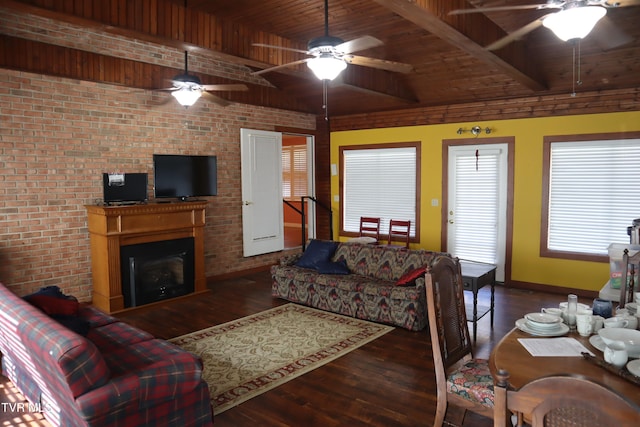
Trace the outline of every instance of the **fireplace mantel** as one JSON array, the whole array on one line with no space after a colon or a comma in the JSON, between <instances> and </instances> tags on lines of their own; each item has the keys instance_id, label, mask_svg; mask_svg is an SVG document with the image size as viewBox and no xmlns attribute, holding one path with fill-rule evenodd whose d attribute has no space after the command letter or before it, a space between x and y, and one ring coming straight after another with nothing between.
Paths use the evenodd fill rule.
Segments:
<instances>
[{"instance_id":1,"label":"fireplace mantel","mask_svg":"<svg viewBox=\"0 0 640 427\"><path fill-rule=\"evenodd\" d=\"M88 221L88 229L90 236L93 289L92 304L106 313L114 313L125 309L122 288L120 252L121 246L192 237L194 238L194 293L206 291L206 278L204 268L204 231L206 202L151 203L142 205L116 206L103 206L87 205Z\"/></svg>"}]
</instances>

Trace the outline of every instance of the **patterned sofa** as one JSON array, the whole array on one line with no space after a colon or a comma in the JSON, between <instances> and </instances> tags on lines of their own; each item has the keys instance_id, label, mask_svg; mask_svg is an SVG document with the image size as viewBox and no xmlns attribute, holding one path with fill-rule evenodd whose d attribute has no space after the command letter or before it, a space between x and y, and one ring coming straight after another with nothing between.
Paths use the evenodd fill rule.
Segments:
<instances>
[{"instance_id":1,"label":"patterned sofa","mask_svg":"<svg viewBox=\"0 0 640 427\"><path fill-rule=\"evenodd\" d=\"M30 402L29 411L42 411L51 425L68 427L75 426L209 426L214 424L208 385L201 379L202 363L196 356L174 345L143 332L97 310L77 303L72 313L68 312L72 301L61 299L57 302L40 296L28 302L0 284L0 350L2 354L2 371ZM59 320L54 320L53 314L59 314Z\"/></svg>"},{"instance_id":2,"label":"patterned sofa","mask_svg":"<svg viewBox=\"0 0 640 427\"><path fill-rule=\"evenodd\" d=\"M414 331L423 329L427 324L427 315L425 295L424 269L434 257L442 253L423 250L408 250L403 247L365 244L346 242L341 243L335 242L336 248L330 256L330 263L346 266L343 272L338 269L307 268L296 265L304 254L297 254L283 257L278 264L271 267L273 296L325 310L362 319L399 326ZM312 240L307 250L312 249Z\"/></svg>"}]
</instances>

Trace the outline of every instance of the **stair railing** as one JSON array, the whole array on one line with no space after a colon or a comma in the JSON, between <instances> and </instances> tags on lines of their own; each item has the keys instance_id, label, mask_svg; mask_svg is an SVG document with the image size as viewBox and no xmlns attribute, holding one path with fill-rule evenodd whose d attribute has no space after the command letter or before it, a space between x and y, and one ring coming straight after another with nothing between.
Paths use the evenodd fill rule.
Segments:
<instances>
[{"instance_id":1,"label":"stair railing","mask_svg":"<svg viewBox=\"0 0 640 427\"><path fill-rule=\"evenodd\" d=\"M296 212L301 215L301 243L303 251L306 250L306 219L307 215L305 211L305 207L306 205L305 200L309 200L313 202L318 206L328 213L329 217L329 231L330 239L334 240L333 239L333 213L331 208L325 205L318 201L315 197L311 196L301 196L301 205L302 209L299 209L288 201L283 199L283 203L292 208Z\"/></svg>"}]
</instances>

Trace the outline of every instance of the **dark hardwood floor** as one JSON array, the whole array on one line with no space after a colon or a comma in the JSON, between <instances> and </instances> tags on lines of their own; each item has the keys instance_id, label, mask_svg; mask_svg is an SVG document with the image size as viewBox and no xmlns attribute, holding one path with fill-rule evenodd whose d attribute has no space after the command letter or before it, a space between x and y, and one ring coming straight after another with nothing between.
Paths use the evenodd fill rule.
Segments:
<instances>
[{"instance_id":1,"label":"dark hardwood floor","mask_svg":"<svg viewBox=\"0 0 640 427\"><path fill-rule=\"evenodd\" d=\"M433 375L431 347L427 331L415 332L397 329L324 366L250 400L215 417L215 425L219 427L318 426L326 427L337 426L432 426L435 409L435 381ZM286 303L270 296L271 280L268 271L209 284L211 292L117 315L123 320L160 338L169 339L213 325L226 322ZM497 285L495 323L492 331L489 315L479 321L477 342L475 348L476 357L488 358L492 348L523 314L549 306L555 306L567 297L563 295L510 289ZM0 414L0 425L47 425L37 421L31 422L16 418L31 414L12 414L3 410ZM463 426L488 427L493 424L491 420L468 413ZM0 402L11 402L10 383L2 376ZM480 291L480 303L488 303L489 288ZM13 418L15 424L5 422Z\"/></svg>"}]
</instances>

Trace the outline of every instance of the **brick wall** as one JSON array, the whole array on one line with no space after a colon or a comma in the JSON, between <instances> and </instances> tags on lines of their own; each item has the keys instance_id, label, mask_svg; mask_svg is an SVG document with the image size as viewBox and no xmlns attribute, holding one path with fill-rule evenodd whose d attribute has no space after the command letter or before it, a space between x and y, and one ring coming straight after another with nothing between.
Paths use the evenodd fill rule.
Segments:
<instances>
[{"instance_id":1,"label":"brick wall","mask_svg":"<svg viewBox=\"0 0 640 427\"><path fill-rule=\"evenodd\" d=\"M282 127L314 130L316 125L315 116L238 104L222 108L202 100L187 110L175 102L161 103L169 95L122 87L5 70L0 70L0 247L0 280L21 296L47 285L56 285L86 301L91 299L91 270L85 205L95 203L102 198L101 172L148 172L152 196L153 168L152 153L205 154L218 156L218 196L210 198L206 219L205 264L207 277L255 268L275 262L280 253L248 258L242 258L241 185L240 166L240 127L270 130Z\"/></svg>"}]
</instances>

